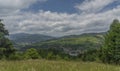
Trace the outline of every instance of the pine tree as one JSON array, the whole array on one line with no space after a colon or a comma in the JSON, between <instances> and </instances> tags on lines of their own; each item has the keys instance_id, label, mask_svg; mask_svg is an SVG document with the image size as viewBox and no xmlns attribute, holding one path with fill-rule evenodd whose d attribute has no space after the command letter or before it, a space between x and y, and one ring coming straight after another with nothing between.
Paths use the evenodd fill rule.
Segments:
<instances>
[{"instance_id":1,"label":"pine tree","mask_svg":"<svg viewBox=\"0 0 120 71\"><path fill-rule=\"evenodd\" d=\"M9 57L9 54L10 56L13 52L14 54L15 49L14 49L12 44L10 40L5 36L8 36L9 35L8 30L5 29L5 26L2 22L2 20L0 20L0 58L4 57L2 56Z\"/></svg>"},{"instance_id":2,"label":"pine tree","mask_svg":"<svg viewBox=\"0 0 120 71\"><path fill-rule=\"evenodd\" d=\"M102 60L105 62L112 63L116 63L116 64L120 63L120 24L118 20L114 20L110 27L110 29L106 35L105 36L105 40L104 45L102 49L102 53L103 51L102 56Z\"/></svg>"}]
</instances>

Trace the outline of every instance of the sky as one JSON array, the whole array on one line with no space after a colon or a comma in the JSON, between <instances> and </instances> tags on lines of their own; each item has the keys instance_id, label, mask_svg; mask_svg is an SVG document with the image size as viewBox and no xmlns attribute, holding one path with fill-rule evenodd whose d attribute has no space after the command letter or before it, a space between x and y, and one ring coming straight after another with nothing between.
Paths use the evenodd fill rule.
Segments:
<instances>
[{"instance_id":1,"label":"sky","mask_svg":"<svg viewBox=\"0 0 120 71\"><path fill-rule=\"evenodd\" d=\"M120 20L120 0L0 0L0 18L5 20L2 22L4 23L6 28L9 30L10 34L21 33L40 34L48 35L53 36L59 36L74 35L78 35L84 33L95 33L104 32L108 30L110 25L114 19L116 19Z\"/></svg>"}]
</instances>

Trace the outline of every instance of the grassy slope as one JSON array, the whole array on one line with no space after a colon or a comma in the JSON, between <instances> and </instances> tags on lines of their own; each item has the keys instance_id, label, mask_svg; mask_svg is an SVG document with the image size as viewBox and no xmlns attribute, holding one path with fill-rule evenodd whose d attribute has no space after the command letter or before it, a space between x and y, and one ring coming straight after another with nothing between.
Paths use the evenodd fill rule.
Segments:
<instances>
[{"instance_id":1,"label":"grassy slope","mask_svg":"<svg viewBox=\"0 0 120 71\"><path fill-rule=\"evenodd\" d=\"M70 62L66 61L56 61L40 60L30 60L28 61L0 61L0 71L120 71L120 66L108 65L96 63L89 63L85 62L87 63L82 62L78 62L68 61Z\"/></svg>"},{"instance_id":2,"label":"grassy slope","mask_svg":"<svg viewBox=\"0 0 120 71\"><path fill-rule=\"evenodd\" d=\"M70 36L66 37L63 37L58 39L52 40L47 41L34 44L30 45L32 46L27 46L27 47L42 48L47 48L45 47L53 48L51 47L57 48L62 47L66 48L81 49L96 48L101 46L102 40L103 38L101 34L93 34L95 35L91 34L83 34L85 35L74 36L70 37L72 36L68 37Z\"/></svg>"}]
</instances>

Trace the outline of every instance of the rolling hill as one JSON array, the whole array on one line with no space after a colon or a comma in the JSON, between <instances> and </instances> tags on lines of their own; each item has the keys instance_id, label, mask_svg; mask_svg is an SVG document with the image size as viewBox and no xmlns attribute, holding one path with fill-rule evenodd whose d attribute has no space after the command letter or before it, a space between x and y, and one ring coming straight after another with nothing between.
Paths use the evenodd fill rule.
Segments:
<instances>
[{"instance_id":1,"label":"rolling hill","mask_svg":"<svg viewBox=\"0 0 120 71\"><path fill-rule=\"evenodd\" d=\"M22 48L25 49L23 47L27 46L25 45L30 45L34 43L40 42L52 39L56 38L55 37L49 36L38 34L32 34L22 33L18 33L16 34L10 34L8 38L11 40L15 48L19 50Z\"/></svg>"},{"instance_id":2,"label":"rolling hill","mask_svg":"<svg viewBox=\"0 0 120 71\"><path fill-rule=\"evenodd\" d=\"M77 35L66 36L54 39L46 41L34 43L35 44L28 45L21 49L27 49L31 47L39 49L40 48L50 48L61 49L62 47L62 49L77 50L85 50L93 48L94 49L101 47L101 46L103 42L103 35L106 33L85 33L87 34Z\"/></svg>"},{"instance_id":3,"label":"rolling hill","mask_svg":"<svg viewBox=\"0 0 120 71\"><path fill-rule=\"evenodd\" d=\"M51 36L49 36L38 34L31 34L23 33L19 33L17 34L10 34L9 39L10 37L10 41L11 40L17 44L29 44L43 41L55 38Z\"/></svg>"}]
</instances>

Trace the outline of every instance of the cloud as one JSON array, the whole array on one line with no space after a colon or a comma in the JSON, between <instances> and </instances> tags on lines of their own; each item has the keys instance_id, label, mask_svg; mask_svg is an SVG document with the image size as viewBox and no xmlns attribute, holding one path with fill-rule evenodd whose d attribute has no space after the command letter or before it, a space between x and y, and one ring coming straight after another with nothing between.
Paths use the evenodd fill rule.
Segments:
<instances>
[{"instance_id":1,"label":"cloud","mask_svg":"<svg viewBox=\"0 0 120 71\"><path fill-rule=\"evenodd\" d=\"M6 27L8 28L10 32L14 33L18 32L22 32L37 33L46 34L57 35L61 34L61 36L63 31L65 28L67 33L67 28L72 27L76 27L77 25L75 26L73 23L79 22L77 21L72 20L75 19L76 15L76 14L59 13L55 12L45 11L41 11L37 13L32 13L28 12L30 13L26 12L28 13L24 12L24 13L19 12L15 15L12 15L3 17L1 17L5 19L4 23L6 23Z\"/></svg>"},{"instance_id":2,"label":"cloud","mask_svg":"<svg viewBox=\"0 0 120 71\"><path fill-rule=\"evenodd\" d=\"M98 12L108 5L118 0L86 0L81 4L77 4L75 7L81 11L87 13L94 13Z\"/></svg>"},{"instance_id":3,"label":"cloud","mask_svg":"<svg viewBox=\"0 0 120 71\"><path fill-rule=\"evenodd\" d=\"M85 7L84 10L78 8L78 10L83 10L81 11L86 12L85 14L81 13L67 14L69 13L59 13L55 12L47 11L40 10L40 11L36 13L30 12L26 12L16 11L16 12L12 14L6 15L1 16L1 18L3 18L7 29L8 29L10 33L36 33L48 35L55 36L59 36L70 35L86 33L91 32L103 32L108 30L109 28L109 26L112 21L112 20L116 18L120 20L120 7L119 5L113 8L114 9L107 10L103 12L95 13L97 12L104 8L107 4L108 5L115 1L113 0L106 0L102 1L98 0L91 0L88 2L88 0L84 0L86 1L79 5ZM23 7L27 7L30 6L28 5L34 2L31 2L27 5ZM95 6L91 6L91 3L93 3L93 5ZM88 5L90 7L88 7L84 5ZM15 8L16 10L20 8L16 8ZM94 4L93 1L95 2ZM97 4L99 3L100 5ZM90 10L92 11L87 11Z\"/></svg>"},{"instance_id":4,"label":"cloud","mask_svg":"<svg viewBox=\"0 0 120 71\"><path fill-rule=\"evenodd\" d=\"M47 0L0 0L0 15L5 14L10 14L14 12L18 11L22 9L27 8L31 5L38 1L42 1L40 2L45 1Z\"/></svg>"},{"instance_id":5,"label":"cloud","mask_svg":"<svg viewBox=\"0 0 120 71\"><path fill-rule=\"evenodd\" d=\"M120 7L116 7L118 8L115 8L111 10L107 11L103 13L95 14L87 14L83 15L79 14L73 14L61 13L46 11L41 11L37 13L25 12L23 13L19 12L15 15L8 16L6 17L2 17L5 19L4 23L6 23L6 27L8 28L10 32L15 33L25 32L28 33L36 33L49 35L56 36L70 35L75 34L79 34L87 32L100 32L107 31L109 28L109 26L113 19L116 18L120 19L119 16L120 18Z\"/></svg>"}]
</instances>

